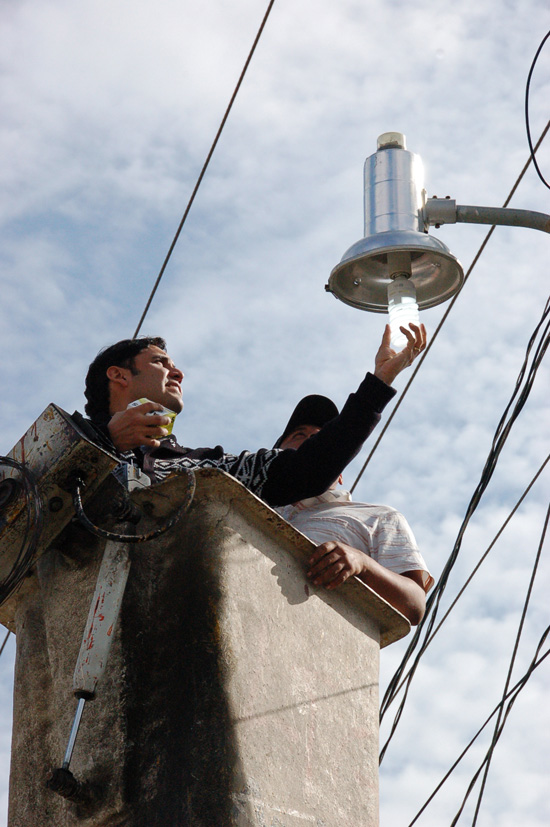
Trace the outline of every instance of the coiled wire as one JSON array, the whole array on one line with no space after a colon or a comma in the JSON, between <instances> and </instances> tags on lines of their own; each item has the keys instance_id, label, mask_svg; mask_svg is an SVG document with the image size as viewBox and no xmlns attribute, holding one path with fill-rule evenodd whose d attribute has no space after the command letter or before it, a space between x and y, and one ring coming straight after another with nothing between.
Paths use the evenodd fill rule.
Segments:
<instances>
[{"instance_id":1,"label":"coiled wire","mask_svg":"<svg viewBox=\"0 0 550 827\"><path fill-rule=\"evenodd\" d=\"M0 604L6 601L19 584L31 566L43 526L43 508L36 478L33 473L24 463L7 456L0 456L0 466L7 466L18 471L21 477L26 499L26 523L22 542L9 574L0 583Z\"/></svg>"},{"instance_id":2,"label":"coiled wire","mask_svg":"<svg viewBox=\"0 0 550 827\"><path fill-rule=\"evenodd\" d=\"M82 504L81 490L84 486L84 482L80 476L75 475L72 482L72 491L73 503L77 517L87 530L98 537L118 542L131 543L140 543L149 541L163 534L176 525L191 505L196 488L195 475L191 469L184 469L187 479L187 488L182 505L159 527L145 534L138 535L130 534L122 534L106 530L94 525L84 512Z\"/></svg>"}]
</instances>

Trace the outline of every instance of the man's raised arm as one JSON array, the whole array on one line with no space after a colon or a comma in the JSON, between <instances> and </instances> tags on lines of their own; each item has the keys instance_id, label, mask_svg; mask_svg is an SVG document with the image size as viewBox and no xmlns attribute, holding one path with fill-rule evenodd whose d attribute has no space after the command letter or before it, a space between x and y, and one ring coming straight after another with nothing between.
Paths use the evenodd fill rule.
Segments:
<instances>
[{"instance_id":1,"label":"man's raised arm","mask_svg":"<svg viewBox=\"0 0 550 827\"><path fill-rule=\"evenodd\" d=\"M388 324L384 332L382 343L376 356L374 374L368 373L356 392L349 396L340 414L325 425L320 432L312 436L297 449L282 451L270 464L267 479L260 494L272 507L322 494L334 482L359 451L365 441L379 421L383 410L396 393L389 385L403 369L411 365L415 357L426 347L426 334L424 326L411 325L412 332L402 327L408 341L407 346L399 353L390 348L390 330Z\"/></svg>"}]
</instances>

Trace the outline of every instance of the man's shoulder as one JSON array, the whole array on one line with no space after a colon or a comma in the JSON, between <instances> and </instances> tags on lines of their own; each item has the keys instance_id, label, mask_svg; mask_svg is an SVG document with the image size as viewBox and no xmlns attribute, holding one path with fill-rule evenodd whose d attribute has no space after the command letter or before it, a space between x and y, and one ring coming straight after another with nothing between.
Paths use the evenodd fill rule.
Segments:
<instances>
[{"instance_id":1,"label":"man's shoulder","mask_svg":"<svg viewBox=\"0 0 550 827\"><path fill-rule=\"evenodd\" d=\"M177 457L184 457L190 460L213 460L229 462L249 461L258 458L272 459L281 452L279 449L269 449L261 448L255 451L244 450L234 454L226 451L220 444L213 447L202 447L192 448L180 445L174 435L170 435L162 440L160 446L152 450L151 455L156 459L164 459L172 456Z\"/></svg>"},{"instance_id":2,"label":"man's shoulder","mask_svg":"<svg viewBox=\"0 0 550 827\"><path fill-rule=\"evenodd\" d=\"M309 514L330 515L335 514L344 519L348 518L360 520L361 522L385 520L394 518L398 519L403 516L391 506L353 501L347 492L343 491L327 492L319 497L310 498L295 504L296 510Z\"/></svg>"},{"instance_id":3,"label":"man's shoulder","mask_svg":"<svg viewBox=\"0 0 550 827\"><path fill-rule=\"evenodd\" d=\"M152 457L156 459L164 459L172 457L186 457L193 460L208 459L220 459L224 457L225 453L223 447L219 445L212 447L204 447L192 448L179 444L174 434L161 439L161 444L150 452Z\"/></svg>"}]
</instances>

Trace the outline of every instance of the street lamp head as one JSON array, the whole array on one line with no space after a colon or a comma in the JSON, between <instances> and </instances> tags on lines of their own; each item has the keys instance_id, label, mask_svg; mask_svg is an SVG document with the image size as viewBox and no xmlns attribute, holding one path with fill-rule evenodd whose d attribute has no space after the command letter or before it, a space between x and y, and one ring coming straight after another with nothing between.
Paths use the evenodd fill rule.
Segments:
<instances>
[{"instance_id":1,"label":"street lamp head","mask_svg":"<svg viewBox=\"0 0 550 827\"><path fill-rule=\"evenodd\" d=\"M423 182L423 167L420 157L406 150L405 137L401 133L389 132L378 137L378 150L366 159L364 173L364 198L365 226L364 237L347 250L338 265L332 270L326 290L345 303L363 310L384 313L388 311L388 288L397 277L407 278L413 287L419 309L429 308L450 299L460 288L464 280L463 270L460 263L443 242L428 235L423 215L426 198Z\"/></svg>"}]
</instances>

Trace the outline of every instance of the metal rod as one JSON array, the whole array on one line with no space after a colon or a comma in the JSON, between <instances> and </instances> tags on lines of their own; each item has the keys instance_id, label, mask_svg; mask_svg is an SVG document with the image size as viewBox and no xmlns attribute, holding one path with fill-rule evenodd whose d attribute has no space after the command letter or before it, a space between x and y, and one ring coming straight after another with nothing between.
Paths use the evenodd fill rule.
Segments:
<instances>
[{"instance_id":1,"label":"metal rod","mask_svg":"<svg viewBox=\"0 0 550 827\"><path fill-rule=\"evenodd\" d=\"M550 233L550 215L529 210L500 207L490 207L466 205L457 205L455 201L451 199L432 198L427 200L422 215L425 226L458 223L473 223L497 226L503 225L508 226L526 227Z\"/></svg>"},{"instance_id":2,"label":"metal rod","mask_svg":"<svg viewBox=\"0 0 550 827\"><path fill-rule=\"evenodd\" d=\"M73 692L78 697L94 698L97 684L105 671L125 589L131 562L127 543L108 541L106 544L94 594L92 599L73 678ZM122 524L126 527L130 528L129 524Z\"/></svg>"},{"instance_id":3,"label":"metal rod","mask_svg":"<svg viewBox=\"0 0 550 827\"><path fill-rule=\"evenodd\" d=\"M550 233L550 215L529 210L456 205L456 222L526 227Z\"/></svg>"},{"instance_id":4,"label":"metal rod","mask_svg":"<svg viewBox=\"0 0 550 827\"><path fill-rule=\"evenodd\" d=\"M71 759L83 711L86 699L81 697L79 699L77 708L73 722L62 766L62 769L68 769Z\"/></svg>"}]
</instances>

